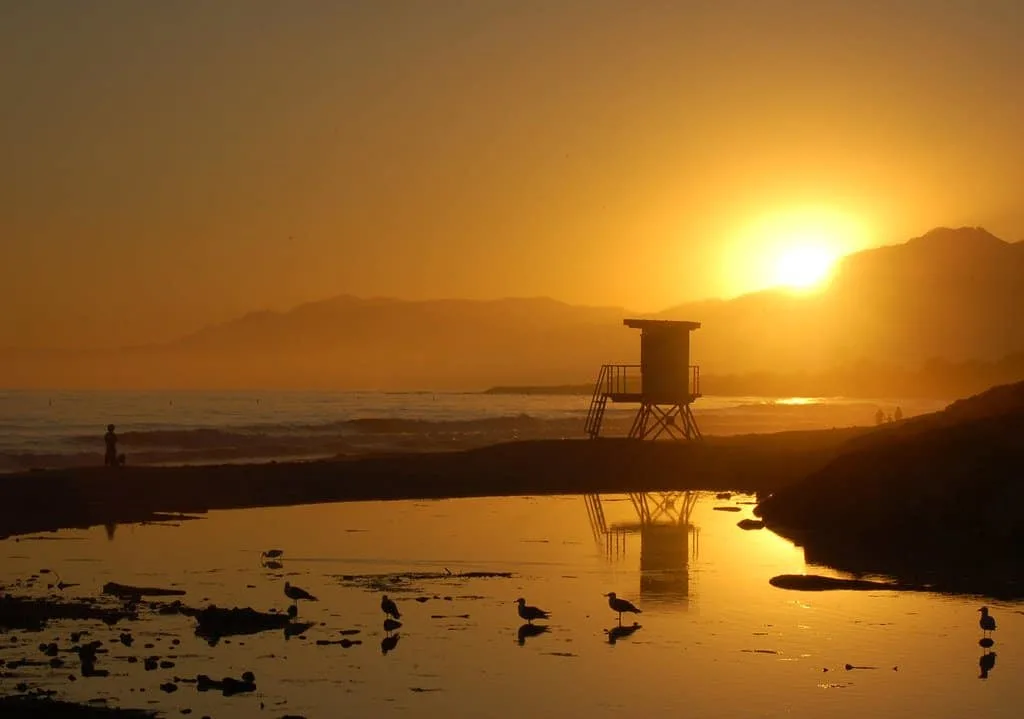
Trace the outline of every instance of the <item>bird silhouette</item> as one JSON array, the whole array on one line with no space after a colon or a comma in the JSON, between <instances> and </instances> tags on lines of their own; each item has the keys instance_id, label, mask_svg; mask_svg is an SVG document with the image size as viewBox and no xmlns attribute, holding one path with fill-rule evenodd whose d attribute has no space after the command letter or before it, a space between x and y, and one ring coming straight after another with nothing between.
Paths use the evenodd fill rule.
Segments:
<instances>
[{"instance_id":1,"label":"bird silhouette","mask_svg":"<svg viewBox=\"0 0 1024 719\"><path fill-rule=\"evenodd\" d=\"M608 597L610 608L618 614L618 620L621 625L621 618L623 613L632 613L639 614L643 612L634 605L628 601L617 597L615 592L611 592L603 596Z\"/></svg>"},{"instance_id":2,"label":"bird silhouette","mask_svg":"<svg viewBox=\"0 0 1024 719\"><path fill-rule=\"evenodd\" d=\"M277 559L282 557L284 553L283 549L271 549L261 552L261 559Z\"/></svg>"},{"instance_id":3,"label":"bird silhouette","mask_svg":"<svg viewBox=\"0 0 1024 719\"><path fill-rule=\"evenodd\" d=\"M387 616L393 618L394 620L398 620L402 617L395 602L386 595L383 595L381 601L381 609Z\"/></svg>"},{"instance_id":4,"label":"bird silhouette","mask_svg":"<svg viewBox=\"0 0 1024 719\"><path fill-rule=\"evenodd\" d=\"M305 590L299 587L290 584L287 580L284 587L284 592L286 596L293 601L296 605L299 600L312 601L318 601L317 598Z\"/></svg>"},{"instance_id":5,"label":"bird silhouette","mask_svg":"<svg viewBox=\"0 0 1024 719\"><path fill-rule=\"evenodd\" d=\"M523 598L518 598L516 602L518 606L518 615L524 620L530 623L538 619L549 619L549 613L537 607L526 605L526 600Z\"/></svg>"},{"instance_id":6,"label":"bird silhouette","mask_svg":"<svg viewBox=\"0 0 1024 719\"><path fill-rule=\"evenodd\" d=\"M979 625L984 634L995 631L996 627L996 622L993 616L989 615L989 610L987 606L983 606L978 610L981 614Z\"/></svg>"},{"instance_id":7,"label":"bird silhouette","mask_svg":"<svg viewBox=\"0 0 1024 719\"><path fill-rule=\"evenodd\" d=\"M992 652L985 652L979 659L979 668L980 670L979 679L988 679L988 673L994 668L996 660L996 653Z\"/></svg>"},{"instance_id":8,"label":"bird silhouette","mask_svg":"<svg viewBox=\"0 0 1024 719\"><path fill-rule=\"evenodd\" d=\"M634 622L634 624L630 626L622 626L621 624L605 631L607 635L609 644L614 645L617 640L630 636L641 628L640 624Z\"/></svg>"},{"instance_id":9,"label":"bird silhouette","mask_svg":"<svg viewBox=\"0 0 1024 719\"><path fill-rule=\"evenodd\" d=\"M381 651L384 656L396 648L400 638L400 634L396 633L394 634L390 634L384 637L381 642Z\"/></svg>"},{"instance_id":10,"label":"bird silhouette","mask_svg":"<svg viewBox=\"0 0 1024 719\"><path fill-rule=\"evenodd\" d=\"M525 645L526 639L540 635L549 631L549 627L545 625L534 625L530 623L525 623L520 626L517 631L517 643L521 646Z\"/></svg>"},{"instance_id":11,"label":"bird silhouette","mask_svg":"<svg viewBox=\"0 0 1024 719\"><path fill-rule=\"evenodd\" d=\"M402 623L396 620L390 618L386 618L383 624L384 630L389 633L398 629L402 627Z\"/></svg>"}]
</instances>

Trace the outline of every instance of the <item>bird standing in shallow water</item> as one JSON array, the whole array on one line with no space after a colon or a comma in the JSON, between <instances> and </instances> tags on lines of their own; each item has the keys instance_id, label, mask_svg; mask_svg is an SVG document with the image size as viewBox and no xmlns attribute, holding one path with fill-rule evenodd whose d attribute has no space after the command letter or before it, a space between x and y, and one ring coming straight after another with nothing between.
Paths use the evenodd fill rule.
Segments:
<instances>
[{"instance_id":1,"label":"bird standing in shallow water","mask_svg":"<svg viewBox=\"0 0 1024 719\"><path fill-rule=\"evenodd\" d=\"M537 607L525 605L526 600L522 598L518 598L516 602L518 606L518 613L521 618L529 623L536 619L549 619L549 613Z\"/></svg>"},{"instance_id":2,"label":"bird standing in shallow water","mask_svg":"<svg viewBox=\"0 0 1024 719\"><path fill-rule=\"evenodd\" d=\"M296 605L299 600L314 601L318 601L317 598L312 595L305 590L291 584L287 580L285 583L284 592L286 596L293 601Z\"/></svg>"},{"instance_id":3,"label":"bird standing in shallow water","mask_svg":"<svg viewBox=\"0 0 1024 719\"><path fill-rule=\"evenodd\" d=\"M632 613L639 614L643 612L634 605L628 601L617 597L615 592L611 592L603 596L608 597L610 608L618 614L618 620L621 625L621 617L623 613Z\"/></svg>"},{"instance_id":4,"label":"bird standing in shallow water","mask_svg":"<svg viewBox=\"0 0 1024 719\"><path fill-rule=\"evenodd\" d=\"M995 631L996 627L995 619L989 613L988 606L984 606L977 610L981 613L981 617L979 621L979 625L983 632L984 633Z\"/></svg>"},{"instance_id":5,"label":"bird standing in shallow water","mask_svg":"<svg viewBox=\"0 0 1024 719\"><path fill-rule=\"evenodd\" d=\"M381 610L388 616L398 621L401 617L400 613L395 602L386 595L384 595L381 600Z\"/></svg>"}]
</instances>

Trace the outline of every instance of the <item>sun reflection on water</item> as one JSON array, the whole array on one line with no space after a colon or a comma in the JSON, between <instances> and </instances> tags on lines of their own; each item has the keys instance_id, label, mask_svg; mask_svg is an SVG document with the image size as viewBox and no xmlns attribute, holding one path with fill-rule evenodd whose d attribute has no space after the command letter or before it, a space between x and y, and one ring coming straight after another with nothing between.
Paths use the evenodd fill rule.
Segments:
<instances>
[{"instance_id":1,"label":"sun reflection on water","mask_svg":"<svg viewBox=\"0 0 1024 719\"><path fill-rule=\"evenodd\" d=\"M741 531L735 522L751 515L751 497L652 491L635 495L358 503L222 512L178 525L124 526L110 536L103 528L0 543L2 582L13 593L53 594L42 585L11 587L46 567L81 585L68 593L94 597L106 581L185 588L187 604L285 610L284 581L301 586L320 600L300 603L297 619L309 627L226 638L213 646L194 634L194 622L187 617L146 615L124 625L87 627L111 649L98 660L112 676L69 682L66 671L22 666L6 683L24 681L81 701L107 695L114 703L225 717L252 717L262 703L276 714L432 715L460 717L537 715L612 716L684 712L707 717L762 716L963 716L982 707L986 716L1014 716L1024 690L1012 680L1013 654L980 673L976 599L881 591L804 593L775 589L767 581L776 574L808 572L799 549L766 530ZM253 671L259 696L200 692L184 682L170 695L157 687L178 678L237 676ZM56 624L39 634L11 633L19 639L0 649L2 659L35 658L43 638L69 648L70 625ZM1022 632L1013 617L1019 606L988 602L1001 621L995 638L1010 647ZM552 614L525 631L514 602L519 596ZM643 610L618 622L603 594L614 591ZM398 603L402 627L385 630L380 604L382 592ZM174 663L174 668L143 671L140 659L154 654ZM136 636L131 648L114 641L123 630ZM269 548L283 549L280 557L260 557Z\"/></svg>"}]
</instances>

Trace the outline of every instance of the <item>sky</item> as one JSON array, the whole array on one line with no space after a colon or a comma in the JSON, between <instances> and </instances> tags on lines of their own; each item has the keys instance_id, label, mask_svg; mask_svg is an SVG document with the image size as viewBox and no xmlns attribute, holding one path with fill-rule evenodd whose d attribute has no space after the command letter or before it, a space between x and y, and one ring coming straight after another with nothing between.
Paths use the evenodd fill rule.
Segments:
<instances>
[{"instance_id":1,"label":"sky","mask_svg":"<svg viewBox=\"0 0 1024 719\"><path fill-rule=\"evenodd\" d=\"M1007 240L1024 239L1024 80L1024 4L1016 0L518 0L264 1L0 0L0 303L0 346L106 346L160 341L258 309L280 309L341 294L408 298L548 296L574 303L654 311L688 300L741 294L771 284L781 247L807 242L843 252L905 240L937 226L981 225Z\"/></svg>"}]
</instances>

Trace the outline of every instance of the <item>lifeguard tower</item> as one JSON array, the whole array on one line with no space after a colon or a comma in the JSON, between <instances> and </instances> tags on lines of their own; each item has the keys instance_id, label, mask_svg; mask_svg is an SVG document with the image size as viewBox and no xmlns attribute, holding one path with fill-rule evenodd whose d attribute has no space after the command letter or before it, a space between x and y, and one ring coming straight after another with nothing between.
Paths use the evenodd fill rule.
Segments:
<instances>
[{"instance_id":1,"label":"lifeguard tower","mask_svg":"<svg viewBox=\"0 0 1024 719\"><path fill-rule=\"evenodd\" d=\"M700 396L699 367L689 365L690 333L701 326L699 322L635 319L624 319L624 326L641 330L641 364L606 364L602 366L585 423L585 431L592 438L599 438L607 403L639 403L639 407L628 436L637 439L656 439L663 435L679 440L701 439L701 435L689 405Z\"/></svg>"}]
</instances>

